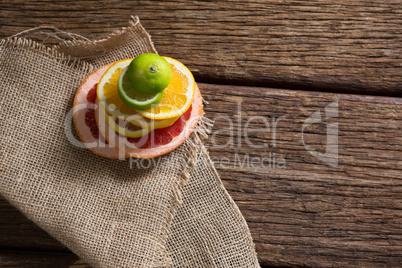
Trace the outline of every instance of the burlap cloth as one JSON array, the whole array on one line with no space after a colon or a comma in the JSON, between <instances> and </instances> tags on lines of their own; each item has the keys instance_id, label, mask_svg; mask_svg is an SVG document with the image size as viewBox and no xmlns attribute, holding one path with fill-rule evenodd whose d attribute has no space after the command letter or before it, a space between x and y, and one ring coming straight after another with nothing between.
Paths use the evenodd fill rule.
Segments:
<instances>
[{"instance_id":1,"label":"burlap cloth","mask_svg":"<svg viewBox=\"0 0 402 268\"><path fill-rule=\"evenodd\" d=\"M238 208L226 191L201 141L207 130L208 119L203 118L190 138L175 151L150 163L102 158L85 149L71 143L66 137L72 125L65 117L71 109L76 90L89 73L102 65L146 52L156 52L148 35L137 18L133 18L128 27L111 34L107 39L94 41L82 40L77 35L65 33L63 38L60 33L45 35L68 40L50 47L27 38L28 32L16 37L4 39L0 42L0 136L1 154L0 177L0 194L38 225L94 267L259 267L253 243L247 225Z\"/></svg>"}]
</instances>

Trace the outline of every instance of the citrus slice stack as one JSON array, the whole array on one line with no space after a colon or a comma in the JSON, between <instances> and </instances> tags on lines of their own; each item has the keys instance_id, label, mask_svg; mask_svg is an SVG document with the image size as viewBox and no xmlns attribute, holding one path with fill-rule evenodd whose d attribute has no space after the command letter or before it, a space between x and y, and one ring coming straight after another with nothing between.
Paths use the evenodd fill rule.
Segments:
<instances>
[{"instance_id":1,"label":"citrus slice stack","mask_svg":"<svg viewBox=\"0 0 402 268\"><path fill-rule=\"evenodd\" d=\"M164 57L168 62L172 70L172 78L167 88L160 94L136 94L128 96L135 99L140 108L144 108L147 103L155 103L155 98L160 98L160 103L152 105L148 110L138 110L128 107L123 101L118 91L119 83L127 83L121 74L133 59L123 60L101 67L86 78L77 93L74 104L74 111L78 110L74 115L74 123L80 138L87 145L96 141L102 145L97 148L89 148L99 155L111 158L133 157L144 158L153 158L167 153L178 147L190 134L196 125L202 113L202 99L198 88L190 71L181 63L171 58ZM87 111L79 112L78 105L88 105L92 104L89 117ZM90 102L84 100L90 98Z\"/></svg>"}]
</instances>

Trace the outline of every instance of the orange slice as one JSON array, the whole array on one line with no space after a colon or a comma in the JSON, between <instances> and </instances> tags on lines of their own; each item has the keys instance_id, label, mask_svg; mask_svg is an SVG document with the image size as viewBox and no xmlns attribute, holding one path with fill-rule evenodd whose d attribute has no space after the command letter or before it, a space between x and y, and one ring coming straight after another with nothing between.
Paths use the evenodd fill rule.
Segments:
<instances>
[{"instance_id":1,"label":"orange slice","mask_svg":"<svg viewBox=\"0 0 402 268\"><path fill-rule=\"evenodd\" d=\"M185 65L178 61L169 57L164 57L170 65L172 70L172 78L170 83L168 87L164 90L164 94L162 99L160 103L153 108L143 111L138 111L141 115L147 118L154 119L166 119L180 116L181 114L185 113L190 106L192 102L194 97L195 89L196 84L193 76L191 72Z\"/></svg>"},{"instance_id":2,"label":"orange slice","mask_svg":"<svg viewBox=\"0 0 402 268\"><path fill-rule=\"evenodd\" d=\"M137 120L143 117L135 110L131 108L124 104L119 95L117 86L119 77L124 68L128 66L133 59L125 59L114 63L106 70L100 79L97 88L97 94L99 102L105 111L109 114L115 117L126 120Z\"/></svg>"}]
</instances>

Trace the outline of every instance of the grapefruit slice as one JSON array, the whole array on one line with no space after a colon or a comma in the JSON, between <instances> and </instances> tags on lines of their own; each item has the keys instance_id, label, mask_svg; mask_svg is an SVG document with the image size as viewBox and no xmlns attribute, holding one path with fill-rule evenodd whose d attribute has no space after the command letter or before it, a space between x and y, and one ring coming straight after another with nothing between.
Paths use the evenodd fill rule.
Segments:
<instances>
[{"instance_id":1,"label":"grapefruit slice","mask_svg":"<svg viewBox=\"0 0 402 268\"><path fill-rule=\"evenodd\" d=\"M109 143L125 155L136 158L154 158L169 153L180 145L181 145L194 129L200 117L203 113L202 104L202 100L200 92L197 86L196 86L194 98L188 110L183 114L169 127L159 129L155 129L147 134L139 138L130 138L119 134L114 131L106 121L104 115L100 109L99 105L95 105L95 117L100 131Z\"/></svg>"},{"instance_id":2,"label":"grapefruit slice","mask_svg":"<svg viewBox=\"0 0 402 268\"><path fill-rule=\"evenodd\" d=\"M125 158L124 154L120 152L114 147L108 143L99 131L95 118L95 103L97 96L96 89L99 81L104 72L109 68L111 64L109 64L98 69L91 73L83 82L76 93L73 106L73 120L77 133L79 137L86 147L98 155L109 158Z\"/></svg>"}]
</instances>

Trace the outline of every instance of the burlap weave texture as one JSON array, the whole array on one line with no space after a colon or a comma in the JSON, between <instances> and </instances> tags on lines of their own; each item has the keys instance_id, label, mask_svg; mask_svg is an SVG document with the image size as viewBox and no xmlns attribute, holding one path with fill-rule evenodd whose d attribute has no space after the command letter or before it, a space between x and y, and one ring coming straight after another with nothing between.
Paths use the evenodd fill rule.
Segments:
<instances>
[{"instance_id":1,"label":"burlap weave texture","mask_svg":"<svg viewBox=\"0 0 402 268\"><path fill-rule=\"evenodd\" d=\"M205 118L186 142L170 154L157 159L149 168L138 167L134 162L102 158L83 148L77 148L66 139L65 117L71 109L76 90L86 76L95 69L105 64L147 52L156 52L148 35L135 17L128 27L113 34L107 39L96 41L65 41L51 48L28 39L20 38L11 38L0 41L0 112L0 144L1 148L0 177L0 194L42 228L94 267L259 267L248 227L237 207L224 188L200 138L205 134Z\"/></svg>"}]
</instances>

